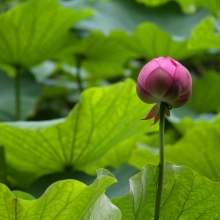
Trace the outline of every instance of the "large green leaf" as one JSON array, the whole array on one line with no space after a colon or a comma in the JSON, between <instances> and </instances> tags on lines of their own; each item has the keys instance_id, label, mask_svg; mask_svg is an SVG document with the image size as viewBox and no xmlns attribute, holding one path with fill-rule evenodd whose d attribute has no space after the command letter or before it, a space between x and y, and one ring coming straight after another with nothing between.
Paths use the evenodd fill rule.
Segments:
<instances>
[{"instance_id":1,"label":"large green leaf","mask_svg":"<svg viewBox=\"0 0 220 220\"><path fill-rule=\"evenodd\" d=\"M209 2L210 1L204 0L174 0L179 3L182 8L183 11L187 13L192 13L196 11L196 8L201 7L206 7L213 15L217 16L220 6L220 2L217 0L213 0ZM172 1L170 0L135 0L138 2L144 3L148 6L158 6L167 2Z\"/></svg>"},{"instance_id":2,"label":"large green leaf","mask_svg":"<svg viewBox=\"0 0 220 220\"><path fill-rule=\"evenodd\" d=\"M99 219L106 220L121 220L121 214L119 209L111 203L104 193L107 187L117 181L110 172L106 170L100 169L98 172L98 176L92 185L88 186L76 180L66 180L57 182L51 185L39 199L35 200L27 200L16 198L4 184L0 184L0 199L1 211L0 215L2 220L14 219L21 220L45 220L54 219L67 220L86 219L95 220Z\"/></svg>"},{"instance_id":3,"label":"large green leaf","mask_svg":"<svg viewBox=\"0 0 220 220\"><path fill-rule=\"evenodd\" d=\"M82 93L81 101L64 121L38 130L14 127L3 124L0 125L0 145L5 147L6 156L9 166L9 173L12 178L19 183L26 185L41 175L66 170L82 170L93 174L97 167L102 167L107 165L118 166L123 162L127 161L131 154L139 135L145 132L152 132L158 130L158 125L151 126L152 121L143 121L141 120L149 111L152 105L147 105L139 100L136 94L134 81L129 80L124 83L120 83L109 87L99 88L91 88ZM108 158L106 155L112 155ZM105 160L101 159L105 156Z\"/></svg>"},{"instance_id":4,"label":"large green leaf","mask_svg":"<svg viewBox=\"0 0 220 220\"><path fill-rule=\"evenodd\" d=\"M192 34L191 38L189 42L189 48L198 49L209 49L211 48L220 49L220 38L219 34L215 34L215 28L214 21L213 17L208 17L204 19L203 19L193 31ZM205 33L207 34L204 34Z\"/></svg>"},{"instance_id":5,"label":"large green leaf","mask_svg":"<svg viewBox=\"0 0 220 220\"><path fill-rule=\"evenodd\" d=\"M170 56L177 60L192 56L196 52L193 50L189 50L187 47L188 40L181 40L173 38L172 36L159 28L152 23L143 23L137 27L133 34L129 35L122 31L114 31L113 35L118 42L123 45L135 53L136 53L136 56L143 58L150 59L161 56Z\"/></svg>"},{"instance_id":6,"label":"large green leaf","mask_svg":"<svg viewBox=\"0 0 220 220\"><path fill-rule=\"evenodd\" d=\"M184 220L205 220L207 219L212 220L220 218L220 183L214 183L204 177L200 176L195 172L189 168L182 166L178 166L171 164L166 164L165 168L165 172L161 208L161 220L181 219ZM123 220L154 220L154 211L156 194L158 170L156 165L146 165L143 171L130 179L130 192L123 197L111 199L112 201L121 211Z\"/></svg>"},{"instance_id":7,"label":"large green leaf","mask_svg":"<svg viewBox=\"0 0 220 220\"><path fill-rule=\"evenodd\" d=\"M0 31L0 64L3 66L7 66L27 68L37 64L46 59L52 58L57 53L67 45L70 34L70 29L72 25L91 14L89 11L85 12L81 11L76 12L72 10L64 8L55 0L46 0L42 1L36 0L31 0L23 3L12 9L0 15L0 24L1 22Z\"/></svg>"},{"instance_id":8,"label":"large green leaf","mask_svg":"<svg viewBox=\"0 0 220 220\"><path fill-rule=\"evenodd\" d=\"M219 130L218 133L214 125L205 124L205 125L196 126L188 131L184 137L173 146L168 147L165 149L166 153L166 160L175 163L179 165L185 165L190 167L196 171L200 174L214 181L220 181L220 172L219 174L220 164L219 159L220 149ZM180 154L182 156L176 156ZM219 120L218 123L219 125Z\"/></svg>"},{"instance_id":9,"label":"large green leaf","mask_svg":"<svg viewBox=\"0 0 220 220\"><path fill-rule=\"evenodd\" d=\"M193 91L191 98L187 104L187 106L197 111L198 113L202 113L216 111L220 110L219 89L220 79L220 75L215 72L207 72L201 79L193 82L192 92Z\"/></svg>"}]
</instances>

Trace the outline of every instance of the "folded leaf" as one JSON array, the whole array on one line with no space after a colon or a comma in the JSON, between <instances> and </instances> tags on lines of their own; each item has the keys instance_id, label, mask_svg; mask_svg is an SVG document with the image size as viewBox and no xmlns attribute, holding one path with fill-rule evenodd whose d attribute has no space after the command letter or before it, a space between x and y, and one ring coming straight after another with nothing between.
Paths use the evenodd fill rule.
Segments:
<instances>
[{"instance_id":1,"label":"folded leaf","mask_svg":"<svg viewBox=\"0 0 220 220\"><path fill-rule=\"evenodd\" d=\"M0 215L2 220L10 219L25 220L38 220L48 219L67 220L86 219L95 220L99 219L106 220L121 220L121 215L120 210L110 202L110 201L104 194L107 187L117 181L108 170L99 169L97 178L92 185L88 186L75 180L65 180L57 182L51 185L39 199L33 200L27 200L16 198L4 184L0 184L0 199L1 213Z\"/></svg>"},{"instance_id":2,"label":"folded leaf","mask_svg":"<svg viewBox=\"0 0 220 220\"><path fill-rule=\"evenodd\" d=\"M182 166L178 166L171 164L166 164L165 168L165 172L161 208L161 214L160 219L165 220L177 219L192 220L198 219L203 220L208 219L213 220L220 217L220 184L212 182L204 177L200 176L195 172L189 168ZM122 220L154 220L154 210L156 195L158 167L154 165L146 165L143 171L130 179L130 192L123 197L115 198L111 200L115 205L119 207L122 213Z\"/></svg>"}]
</instances>

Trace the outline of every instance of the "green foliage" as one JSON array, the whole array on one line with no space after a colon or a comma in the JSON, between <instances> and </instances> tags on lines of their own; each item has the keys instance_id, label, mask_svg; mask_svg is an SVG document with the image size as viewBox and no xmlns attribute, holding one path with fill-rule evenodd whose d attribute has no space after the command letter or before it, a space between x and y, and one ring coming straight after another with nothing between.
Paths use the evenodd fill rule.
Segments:
<instances>
[{"instance_id":1,"label":"green foliage","mask_svg":"<svg viewBox=\"0 0 220 220\"><path fill-rule=\"evenodd\" d=\"M89 175L81 171L67 171L65 172L58 172L50 174L45 175L39 178L29 186L26 190L29 194L31 194L37 198L39 198L46 190L50 185L57 181L68 179L72 179L77 180L84 183L88 185L92 184L96 177L97 176ZM129 179L134 175L141 171L127 163L123 163L120 167L114 168L113 168L109 166L106 168L114 175L117 180L118 181L106 189L106 193L105 194L110 198L116 197L118 196L122 196L129 192Z\"/></svg>"},{"instance_id":2,"label":"green foliage","mask_svg":"<svg viewBox=\"0 0 220 220\"><path fill-rule=\"evenodd\" d=\"M92 8L96 15L90 19L83 20L80 24L81 31L98 29L107 34L116 29L123 30L127 33L132 33L137 26L142 23L147 22L151 22L155 24L164 30L176 36L181 36L188 37L191 33L194 28L199 22L203 18L210 15L207 11L203 9L199 10L194 14L189 16L182 13L178 4L173 1L169 1L168 3L155 8L149 7L144 7L143 4L140 4L133 0L112 0L107 3L100 1L93 1L83 0L79 1L71 1L68 3L64 2L63 4L68 5L73 7L71 8L78 8L82 9L87 8Z\"/></svg>"},{"instance_id":3,"label":"green foliage","mask_svg":"<svg viewBox=\"0 0 220 220\"><path fill-rule=\"evenodd\" d=\"M220 143L219 136L220 129L219 124L219 116L212 122L202 121L198 122L186 120L177 126L182 127L187 126L187 128L184 132L185 135L178 141L172 145L168 145L165 149L166 152L165 157L167 161L174 163L178 165L185 165L193 168L197 172L201 175L206 177L213 181L220 181L219 170L220 166L218 158L219 153L219 147ZM146 162L156 164L158 163L158 151L156 151L152 148L142 148L138 147L134 152L134 153L130 159L129 163L136 167L140 169L143 167ZM176 156L180 154L182 156Z\"/></svg>"},{"instance_id":4,"label":"green foliage","mask_svg":"<svg viewBox=\"0 0 220 220\"><path fill-rule=\"evenodd\" d=\"M158 149L155 153L154 151L151 147L151 149L143 149L138 147L138 148L135 149L129 161L130 164L140 169L142 169L145 164L157 164L159 160L159 155L158 157L159 152Z\"/></svg>"},{"instance_id":5,"label":"green foliage","mask_svg":"<svg viewBox=\"0 0 220 220\"><path fill-rule=\"evenodd\" d=\"M208 17L204 19L199 23L199 24L194 30L192 34L192 37L189 43L189 47L191 48L202 49L210 49L214 48L215 49L219 49L220 47L220 36L217 34L215 32L214 18L212 17ZM205 35L203 34L206 33Z\"/></svg>"},{"instance_id":6,"label":"green foliage","mask_svg":"<svg viewBox=\"0 0 220 220\"><path fill-rule=\"evenodd\" d=\"M167 161L171 161L179 165L185 165L191 167L200 174L207 177L213 181L220 181L220 176L218 171L220 167L218 158L219 152L219 143L220 145L219 135L215 128L210 125L206 125L202 126L199 126L192 129L188 132L186 134L182 139L173 146L166 149L167 155ZM181 156L175 156L177 155L182 155ZM193 154L193 159L191 158Z\"/></svg>"},{"instance_id":7,"label":"green foliage","mask_svg":"<svg viewBox=\"0 0 220 220\"><path fill-rule=\"evenodd\" d=\"M164 0L115 0L107 1L97 0L93 1L83 0L74 1L54 0L9 0L0 2L0 79L0 171L0 219L116 219L135 219L146 220L153 219L157 181L158 147L158 125L151 125L153 121L141 121L153 107L140 101L136 95L135 84L129 77L136 80L139 71L148 60L160 56L170 56L178 60L189 69L193 77L193 90L191 98L185 107L171 110L171 116L166 120L165 139L165 161L188 167L167 164L166 168L161 211L161 219L167 220L174 219L219 219L219 184L210 181L220 181L219 168L220 101L219 96L220 49L219 24L218 18L220 0L178 0L174 1ZM13 122L15 118L28 121ZM106 170L101 167L108 168L116 177ZM122 197L112 199L113 205L109 199L117 196ZM93 176L98 168L98 177ZM129 177L131 191L126 195L129 190ZM117 177L118 183L112 186L116 181ZM33 194L37 199L26 192ZM11 79L8 75L16 77ZM144 171L138 172L144 167Z\"/></svg>"},{"instance_id":8,"label":"green foliage","mask_svg":"<svg viewBox=\"0 0 220 220\"><path fill-rule=\"evenodd\" d=\"M122 31L116 31L113 33L115 38L119 40L120 44L124 45L136 54L136 57L140 58L144 58L148 60L160 56L170 56L176 59L181 59L189 57L196 53L194 52L196 51L188 49L187 45L188 41L186 40L178 40L173 37L169 34L163 31L151 23L143 23L136 28L132 35L127 34Z\"/></svg>"},{"instance_id":9,"label":"green foliage","mask_svg":"<svg viewBox=\"0 0 220 220\"><path fill-rule=\"evenodd\" d=\"M199 219L213 219L219 218L220 214L219 206L220 200L219 195L220 187L219 183L214 183L204 177L199 176L196 172L186 167L182 167L171 164L166 164L165 169L161 210L161 219L165 220L176 219L186 219L190 220ZM157 183L158 170L156 165L146 165L143 171L139 173L130 179L130 192L126 195L122 197L112 199L112 202L118 207L119 207L122 213L122 220L134 219L138 220L147 219L154 219L154 211Z\"/></svg>"},{"instance_id":10,"label":"green foliage","mask_svg":"<svg viewBox=\"0 0 220 220\"><path fill-rule=\"evenodd\" d=\"M29 219L27 220L36 219L52 219L56 218L61 220L66 219L89 219L94 220L102 218L104 220L108 220L113 219L117 220L121 219L121 214L119 209L112 204L108 198L104 195L105 189L116 181L113 175L106 170L100 169L98 172L97 178L92 185L88 186L80 182L73 180L66 180L57 182L51 185L40 199L30 200L26 197L21 199L17 196L18 194L13 195L7 187L1 184L0 185L0 197L1 213L0 215L2 220L13 219Z\"/></svg>"},{"instance_id":11,"label":"green foliage","mask_svg":"<svg viewBox=\"0 0 220 220\"><path fill-rule=\"evenodd\" d=\"M25 192L20 191L16 190L14 190L13 192L12 190L12 194L17 198L27 200L34 200L35 198L31 195Z\"/></svg>"},{"instance_id":12,"label":"green foliage","mask_svg":"<svg viewBox=\"0 0 220 220\"><path fill-rule=\"evenodd\" d=\"M100 32L92 32L91 36L80 40L76 40L76 39L72 41L72 46L67 48L60 56L61 60L75 66L79 65L83 67L89 74L87 78L95 80L102 78L104 74L106 78L117 76L122 74L122 67L125 62L130 58L134 56L133 52L125 47L116 39L110 36L106 36Z\"/></svg>"},{"instance_id":13,"label":"green foliage","mask_svg":"<svg viewBox=\"0 0 220 220\"><path fill-rule=\"evenodd\" d=\"M150 122L144 123L140 119L145 116L146 112L150 110L150 106L148 107L138 99L135 93L134 82L129 80L125 83L121 83L105 88L92 88L86 91L82 94L81 101L64 121L42 129L32 130L25 128L18 128L2 124L0 126L0 144L5 147L6 155L9 166L9 173L18 184L28 184L39 176L49 173L66 170L82 170L86 172L94 173L94 167L106 166L107 165L118 166L123 162L127 161L137 140L140 132L151 132L157 130L156 126L150 128ZM28 178L24 179L22 173L28 174Z\"/></svg>"},{"instance_id":14,"label":"green foliage","mask_svg":"<svg viewBox=\"0 0 220 220\"><path fill-rule=\"evenodd\" d=\"M39 1L37 0L31 0L21 4L13 9L0 15L0 39L1 37L0 46L0 63L2 66L19 67L26 69L43 61L46 59L53 58L55 54L60 52L67 45L70 37L70 29L72 25L91 14L89 11L85 12L81 11L76 12L72 10L61 7L56 1L52 0Z\"/></svg>"},{"instance_id":15,"label":"green foliage","mask_svg":"<svg viewBox=\"0 0 220 220\"><path fill-rule=\"evenodd\" d=\"M220 110L220 101L217 97L216 99L216 94L218 94L220 81L220 76L218 73L214 72L207 72L204 77L198 80L194 81L193 88L193 92L192 96L187 104L190 107L195 110L199 113L203 113L207 112L218 111Z\"/></svg>"}]
</instances>

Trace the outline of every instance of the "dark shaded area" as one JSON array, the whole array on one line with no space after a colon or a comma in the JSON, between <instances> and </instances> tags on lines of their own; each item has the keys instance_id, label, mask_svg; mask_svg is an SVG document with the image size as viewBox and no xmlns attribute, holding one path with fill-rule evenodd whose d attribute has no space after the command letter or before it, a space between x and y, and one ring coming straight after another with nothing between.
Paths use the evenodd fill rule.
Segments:
<instances>
[{"instance_id":1,"label":"dark shaded area","mask_svg":"<svg viewBox=\"0 0 220 220\"><path fill-rule=\"evenodd\" d=\"M43 176L38 179L33 183L31 185L26 191L32 195L36 198L39 198L45 191L50 185L57 181L68 179L72 179L77 180L84 183L88 185L92 184L96 178L96 176L92 176L80 171L65 171L67 172L57 173L51 174ZM129 184L129 179L134 175L141 171L140 170L130 165L125 163L120 166L120 168L116 169L109 167L105 168L108 169L115 176L118 182L112 185L107 189L106 194L109 198L111 198L125 195L129 190L130 189Z\"/></svg>"}]
</instances>

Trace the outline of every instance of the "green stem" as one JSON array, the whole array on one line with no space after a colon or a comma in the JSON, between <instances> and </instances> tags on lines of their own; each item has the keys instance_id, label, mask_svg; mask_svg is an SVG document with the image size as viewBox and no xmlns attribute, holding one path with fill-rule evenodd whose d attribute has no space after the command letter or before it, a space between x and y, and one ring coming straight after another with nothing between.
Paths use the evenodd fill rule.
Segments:
<instances>
[{"instance_id":1,"label":"green stem","mask_svg":"<svg viewBox=\"0 0 220 220\"><path fill-rule=\"evenodd\" d=\"M160 106L160 116L159 133L159 149L160 159L158 167L159 167L159 173L157 187L156 201L155 210L155 215L154 220L159 220L160 216L160 207L162 195L163 182L164 170L164 134L165 120L166 104L162 102Z\"/></svg>"},{"instance_id":2,"label":"green stem","mask_svg":"<svg viewBox=\"0 0 220 220\"><path fill-rule=\"evenodd\" d=\"M15 120L18 121L20 120L20 68L18 68L20 67L16 68L15 86Z\"/></svg>"}]
</instances>

